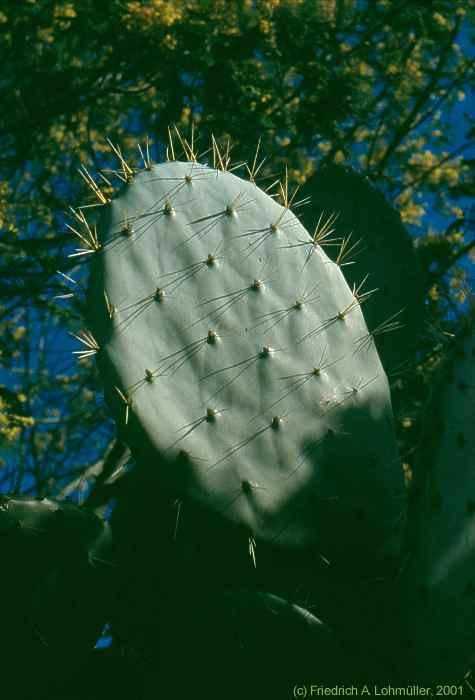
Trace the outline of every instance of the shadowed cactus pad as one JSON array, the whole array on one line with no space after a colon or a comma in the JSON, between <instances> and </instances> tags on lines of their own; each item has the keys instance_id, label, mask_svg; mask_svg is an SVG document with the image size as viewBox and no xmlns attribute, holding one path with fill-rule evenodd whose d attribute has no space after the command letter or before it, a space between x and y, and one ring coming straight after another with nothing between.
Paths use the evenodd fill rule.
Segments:
<instances>
[{"instance_id":1,"label":"shadowed cactus pad","mask_svg":"<svg viewBox=\"0 0 475 700\"><path fill-rule=\"evenodd\" d=\"M353 544L371 549L385 541L401 514L403 483L394 435L387 380L359 307L369 296L360 286L349 289L339 265L329 260L315 235L312 239L291 211L260 190L254 182L193 162L173 161L148 168L134 176L113 201L104 206L95 241L89 295L89 331L83 337L87 353L97 354L107 399L137 458L147 460L159 478L183 499L196 498L246 529L252 553L254 537L294 546L319 545L332 551ZM284 205L288 205L286 187L282 186Z\"/></svg>"},{"instance_id":2,"label":"shadowed cactus pad","mask_svg":"<svg viewBox=\"0 0 475 700\"><path fill-rule=\"evenodd\" d=\"M109 614L112 595L113 552L112 535L108 524L98 518L94 513L69 502L18 496L0 496L0 550L2 565L0 592L4 601L8 601L2 612L3 633L7 641L2 659L2 687L8 697L17 698L52 696L54 684L81 664L99 637Z\"/></svg>"},{"instance_id":3,"label":"shadowed cactus pad","mask_svg":"<svg viewBox=\"0 0 475 700\"><path fill-rule=\"evenodd\" d=\"M410 553L397 588L404 608L399 620L403 640L396 651L401 667L421 681L461 679L475 660L475 447L474 436L475 414L475 331L473 327L460 337L432 401L426 425L426 437L420 454L417 485L413 500L412 516L409 521Z\"/></svg>"},{"instance_id":4,"label":"shadowed cactus pad","mask_svg":"<svg viewBox=\"0 0 475 700\"><path fill-rule=\"evenodd\" d=\"M167 673L150 679L148 699L170 690L176 696L175 688L183 668L183 659L187 658L187 675L180 683L179 697L186 697L189 693L214 698L222 697L222 688L226 686L226 699L284 697L283 691L293 687L296 678L308 680L316 673L320 683L341 682L341 678L352 678L351 660L332 629L307 610L275 595L252 590L233 590L221 594L203 595L197 598L189 594L181 597L174 606L168 607L163 619L160 667ZM203 631L206 630L206 644L203 644Z\"/></svg>"},{"instance_id":5,"label":"shadowed cactus pad","mask_svg":"<svg viewBox=\"0 0 475 700\"><path fill-rule=\"evenodd\" d=\"M301 196L311 197L311 204L302 211L302 222L312 231L314 214L322 211L335 213L334 230L348 238L348 249L353 248L351 260L355 263L343 267L349 284L358 283L362 276L369 272L369 284L378 289L378 293L365 304L363 313L368 326L374 333L377 348L384 367L389 372L414 359L418 335L422 327L423 315L423 290L422 277L411 238L402 223L399 214L389 206L383 195L365 178L357 172L341 166L332 164L321 169L303 185ZM338 246L330 245L324 248L331 258L335 260L340 252Z\"/></svg>"}]
</instances>

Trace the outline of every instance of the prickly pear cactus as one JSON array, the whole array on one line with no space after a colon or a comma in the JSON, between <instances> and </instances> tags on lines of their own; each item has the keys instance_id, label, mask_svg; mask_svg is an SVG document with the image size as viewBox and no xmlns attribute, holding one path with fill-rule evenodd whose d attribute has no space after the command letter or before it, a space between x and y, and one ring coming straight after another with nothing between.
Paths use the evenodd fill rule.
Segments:
<instances>
[{"instance_id":1,"label":"prickly pear cactus","mask_svg":"<svg viewBox=\"0 0 475 700\"><path fill-rule=\"evenodd\" d=\"M187 498L197 499L244 528L252 557L256 538L292 547L320 546L324 551L344 551L351 544L372 551L389 537L400 517L403 504L403 482L394 434L387 379L360 309L371 294L358 285L348 287L341 268L347 260L344 244L336 261L332 262L321 247L330 229L323 219L311 237L291 211L286 183L280 185L283 205L257 187L253 177L247 181L226 170L219 152L214 168L193 160L150 164L138 174L124 169L126 184L111 202L104 202L97 231L88 226L82 213L77 214L85 249L92 257L88 328L80 337L84 345L83 356L96 354L109 404L136 457L150 464L160 481L186 503Z\"/></svg>"},{"instance_id":2,"label":"prickly pear cactus","mask_svg":"<svg viewBox=\"0 0 475 700\"><path fill-rule=\"evenodd\" d=\"M374 334L377 349L384 367L389 372L414 359L418 335L422 326L424 293L421 273L410 236L404 227L397 212L390 207L384 197L362 175L345 167L332 164L321 169L305 183L299 196L311 198L310 206L302 209L301 220L311 232L315 211L335 212L333 227L336 233L346 237L347 249L351 251L350 264L344 267L346 279L351 284L358 283L363 275L369 273L369 284L380 291L362 309L368 327ZM329 245L324 250L334 261L339 254L339 246Z\"/></svg>"},{"instance_id":3,"label":"prickly pear cactus","mask_svg":"<svg viewBox=\"0 0 475 700\"><path fill-rule=\"evenodd\" d=\"M2 627L7 644L2 659L2 688L9 688L8 697L42 697L42 691L51 695L54 684L73 670L92 649L107 619L112 597L111 574L113 570L111 534L108 525L92 513L71 503L17 496L0 496L0 547L2 566L0 589L2 600L7 601L2 614ZM26 666L29 670L28 675L21 672Z\"/></svg>"},{"instance_id":4,"label":"prickly pear cactus","mask_svg":"<svg viewBox=\"0 0 475 700\"><path fill-rule=\"evenodd\" d=\"M475 414L475 325L460 338L433 399L426 430L426 440L423 444L408 529L409 556L398 581L396 594L403 608L398 613L399 644L394 655L405 672L415 679L454 682L461 679L475 659L475 446L474 436Z\"/></svg>"},{"instance_id":5,"label":"prickly pear cactus","mask_svg":"<svg viewBox=\"0 0 475 700\"><path fill-rule=\"evenodd\" d=\"M309 611L275 595L258 591L239 589L197 598L190 594L180 597L180 602L167 608L159 632L162 637L160 663L150 664L150 673L146 673L146 700L171 693L181 698L193 693L206 697L217 698L222 696L222 689L226 687L226 698L284 697L291 694L297 678L302 684L317 676L321 685L340 682L346 677L351 678L351 660L330 627ZM181 672L186 658L186 679ZM206 630L206 644L203 644L203 630Z\"/></svg>"}]
</instances>

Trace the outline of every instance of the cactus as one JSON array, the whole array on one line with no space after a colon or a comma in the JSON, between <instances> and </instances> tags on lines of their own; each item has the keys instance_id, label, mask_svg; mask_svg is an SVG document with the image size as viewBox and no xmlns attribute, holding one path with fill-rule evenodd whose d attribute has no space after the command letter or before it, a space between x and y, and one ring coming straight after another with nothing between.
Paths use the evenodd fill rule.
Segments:
<instances>
[{"instance_id":1,"label":"cactus","mask_svg":"<svg viewBox=\"0 0 475 700\"><path fill-rule=\"evenodd\" d=\"M252 698L285 697L296 682L316 676L321 684L341 683L351 664L347 655L332 630L312 613L275 595L254 590L236 589L212 596L203 594L198 598L191 594L176 600L168 608L159 632L160 662L151 665L150 674L146 674L146 699L178 692L178 697L187 697L191 691L199 697L221 698L225 687L227 698ZM157 645L157 630L149 630L152 637L151 645ZM180 673L186 658L187 678ZM201 643L206 629L206 644Z\"/></svg>"},{"instance_id":2,"label":"cactus","mask_svg":"<svg viewBox=\"0 0 475 700\"><path fill-rule=\"evenodd\" d=\"M2 574L0 582L0 594L3 601L9 601L3 610L3 630L9 646L2 656L2 688L9 688L8 697L41 697L41 692L51 693L54 685L79 665L95 644L108 618L112 593L110 574L113 554L110 527L93 513L72 503L16 496L0 496L0 536L2 556ZM28 675L21 672L26 665L29 669Z\"/></svg>"},{"instance_id":3,"label":"cactus","mask_svg":"<svg viewBox=\"0 0 475 700\"><path fill-rule=\"evenodd\" d=\"M130 446L139 467L108 483L109 492L119 497L109 525L85 508L66 502L0 495L1 595L10 603L3 620L9 643L2 685L12 698L45 697L69 685L72 674L98 661L90 652L105 622L112 622L117 645L133 640L128 660L138 655L146 700L163 693L185 698L194 693L216 697L262 697L292 694L292 683L335 684L459 682L475 658L475 582L473 442L475 329L462 333L429 407L409 513L405 511L405 489L392 422L392 410L386 370L412 359L421 315L421 288L409 237L383 199L359 175L331 165L306 184L300 204L284 178L272 196L257 185L257 155L244 180L212 139L213 166L199 163L193 147L179 135L186 159L177 161L171 139L166 162L154 165L147 154L140 172L127 164L118 148L120 189L111 201L84 168L80 172L101 205L97 227L87 222L83 207L73 211L80 247L71 256L91 258L86 328L75 336L84 346L75 352L80 359L95 357L120 437ZM307 201L310 192L320 213L307 230L291 209ZM388 334L403 323L397 343L387 343ZM26 659L32 671L26 677L19 672ZM364 249L353 265L359 237ZM139 678L132 667L124 678Z\"/></svg>"},{"instance_id":4,"label":"cactus","mask_svg":"<svg viewBox=\"0 0 475 700\"><path fill-rule=\"evenodd\" d=\"M349 284L357 284L362 274L370 273L369 281L372 287L378 288L379 292L364 305L363 314L369 329L373 331L377 348L383 365L388 373L414 360L418 335L422 326L424 293L421 274L411 239L404 227L397 212L390 207L382 195L360 174L345 167L332 164L322 168L303 185L301 196L311 198L311 207L303 208L301 218L305 226L311 226L313 210L335 212L334 229L348 236L348 247L353 247L354 264L345 267L345 275ZM334 260L338 254L338 248L328 247L328 254ZM397 329L397 337L388 332Z\"/></svg>"},{"instance_id":5,"label":"cactus","mask_svg":"<svg viewBox=\"0 0 475 700\"><path fill-rule=\"evenodd\" d=\"M426 440L410 517L406 518L404 484L392 421L391 399L385 370L412 359L421 311L420 290L409 238L384 201L356 174L331 167L308 185L317 189L314 205L324 210L308 231L291 210L298 206L285 178L273 195L257 186L257 155L244 180L212 139L213 166L199 162L192 145L180 137L186 158L177 161L171 140L166 163L153 164L147 154L142 171L128 165L117 148L122 186L110 201L85 169L81 173L101 205L96 229L79 208L72 229L82 244L72 255L90 257L86 329L75 336L83 345L78 358L96 357L105 393L121 437L130 447L138 466L113 486L120 499L111 519L120 565L114 634L119 643L135 638L149 698L166 690L184 698L197 689L218 694L238 669L242 681L226 693L238 697L289 692L294 675L307 682L315 671L326 682L426 682L458 680L475 657L470 636L473 550L470 519L475 509L469 458L460 468L458 481L452 479L453 448L469 453L468 427L473 416L471 357L474 335L465 340L458 383L441 387L431 412L446 429L436 441ZM379 226L390 231L391 255L379 245ZM353 266L354 238L362 237L367 250ZM393 348L383 341L400 322L406 324ZM185 664L194 687L174 683ZM407 560L399 546L404 525L409 548ZM279 670L275 686L268 683L277 663ZM378 307L374 287L383 287ZM326 654L321 670L314 662ZM342 210L338 225L334 208ZM203 646L203 632L212 640Z\"/></svg>"},{"instance_id":6,"label":"cactus","mask_svg":"<svg viewBox=\"0 0 475 700\"><path fill-rule=\"evenodd\" d=\"M349 546L374 552L391 536L403 510L403 482L392 424L392 414L387 379L360 308L372 295L363 289L364 277L350 289L341 270L349 262L347 240L339 241L339 253L333 263L323 249L336 241L331 235L331 221L321 220L310 236L292 212L287 182L280 183L281 205L257 186L253 168L247 181L226 170L228 163L214 142L215 167L199 164L189 147L187 161L173 160L135 172L121 160L124 186L110 203L98 193L103 209L97 231L88 225L81 211L75 213L81 228L77 232L86 246L77 254L91 254L92 262L88 304L88 330L79 336L85 347L80 356L97 356L108 402L137 459L153 468L161 483L183 501L197 499L245 531L251 558L255 557L255 539L297 548L320 547L320 551L343 556Z\"/></svg>"},{"instance_id":7,"label":"cactus","mask_svg":"<svg viewBox=\"0 0 475 700\"><path fill-rule=\"evenodd\" d=\"M402 602L398 613L399 621L395 628L399 630L398 645L394 655L404 672L421 681L442 682L461 678L475 660L475 646L473 632L475 625L475 478L474 474L475 454L473 431L475 420L475 327L463 332L448 360L428 412L425 439L421 447L417 481L411 504L411 516L408 527L408 557L398 581L395 597Z\"/></svg>"}]
</instances>

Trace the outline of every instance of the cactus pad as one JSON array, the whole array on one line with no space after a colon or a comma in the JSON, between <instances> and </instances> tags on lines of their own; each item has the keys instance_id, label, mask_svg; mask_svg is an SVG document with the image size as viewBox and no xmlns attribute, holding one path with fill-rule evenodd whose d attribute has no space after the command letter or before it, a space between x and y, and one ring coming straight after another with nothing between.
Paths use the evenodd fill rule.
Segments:
<instances>
[{"instance_id":1,"label":"cactus pad","mask_svg":"<svg viewBox=\"0 0 475 700\"><path fill-rule=\"evenodd\" d=\"M281 186L283 206L256 185L229 172L193 162L173 161L151 166L129 178L113 201L105 204L93 241L92 270L88 296L89 330L83 334L84 354L96 354L104 384L106 398L135 455L150 465L160 480L182 499L198 499L245 529L251 543L254 537L293 547L320 546L331 550L356 545L373 549L389 536L402 510L403 482L394 434L387 379L360 308L369 295L360 286L348 287L339 263L330 261L315 235L313 239L290 210L285 186Z\"/></svg>"},{"instance_id":2,"label":"cactus pad","mask_svg":"<svg viewBox=\"0 0 475 700\"><path fill-rule=\"evenodd\" d=\"M108 524L100 520L94 513L69 502L38 499L22 496L0 496L0 549L2 561L2 575L0 581L0 593L3 600L8 602L3 611L3 631L7 642L3 656L2 677L3 688L9 687L8 697L40 697L43 690L50 697L55 683L80 665L99 637L110 610L112 561L112 536ZM28 674L23 673L28 666Z\"/></svg>"},{"instance_id":3,"label":"cactus pad","mask_svg":"<svg viewBox=\"0 0 475 700\"><path fill-rule=\"evenodd\" d=\"M475 660L475 646L473 632L475 625L475 447L473 430L475 419L475 333L473 329L461 337L448 363L428 413L426 437L422 447L411 517L408 523L411 553L399 582L398 593L401 597L403 612L399 615L403 641L397 654L402 666L421 681L429 679L445 682L460 680Z\"/></svg>"},{"instance_id":4,"label":"cactus pad","mask_svg":"<svg viewBox=\"0 0 475 700\"><path fill-rule=\"evenodd\" d=\"M335 232L348 237L348 248L353 247L353 262L344 268L346 278L350 284L358 283L364 274L369 273L369 284L379 290L377 295L370 299L362 311L369 329L375 333L376 346L385 369L389 372L414 359L418 334L422 326L424 293L421 273L411 238L402 223L399 214L391 208L381 193L357 172L338 165L330 165L323 168L304 184L301 196L310 197L311 205L302 211L302 220L305 226L312 227L315 213L323 210L336 215L334 226ZM338 256L338 246L330 245L324 248L333 260ZM397 329L396 335L390 332Z\"/></svg>"}]
</instances>

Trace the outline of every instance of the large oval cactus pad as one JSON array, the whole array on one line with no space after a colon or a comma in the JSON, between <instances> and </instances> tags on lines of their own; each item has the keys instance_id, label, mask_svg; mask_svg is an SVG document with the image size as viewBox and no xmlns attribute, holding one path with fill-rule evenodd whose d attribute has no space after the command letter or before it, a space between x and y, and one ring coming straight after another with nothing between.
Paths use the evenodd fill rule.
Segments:
<instances>
[{"instance_id":1,"label":"large oval cactus pad","mask_svg":"<svg viewBox=\"0 0 475 700\"><path fill-rule=\"evenodd\" d=\"M97 350L106 396L136 455L154 464L163 482L243 525L251 535L291 546L377 546L389 536L402 510L403 482L394 435L387 379L359 307L367 297L360 287L349 288L338 264L332 262L287 207L281 206L252 182L198 163L173 161L154 166L136 175L103 210L93 261L89 297L90 344Z\"/></svg>"}]
</instances>

